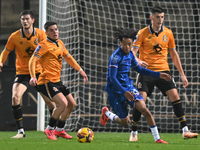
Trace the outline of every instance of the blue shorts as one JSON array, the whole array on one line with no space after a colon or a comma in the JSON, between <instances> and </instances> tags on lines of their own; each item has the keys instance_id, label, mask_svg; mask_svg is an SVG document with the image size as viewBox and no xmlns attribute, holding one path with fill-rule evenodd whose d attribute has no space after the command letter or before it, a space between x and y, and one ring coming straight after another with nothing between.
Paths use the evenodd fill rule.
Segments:
<instances>
[{"instance_id":1,"label":"blue shorts","mask_svg":"<svg viewBox=\"0 0 200 150\"><path fill-rule=\"evenodd\" d=\"M130 92L134 93L134 101L131 101L127 100L125 96L121 94L116 93L115 91L111 91L107 92L107 97L108 101L114 112L120 119L125 119L128 115L128 111L127 104L129 104L133 109L134 107L135 101L139 100L143 100L143 98L136 88L134 86L133 88Z\"/></svg>"}]
</instances>

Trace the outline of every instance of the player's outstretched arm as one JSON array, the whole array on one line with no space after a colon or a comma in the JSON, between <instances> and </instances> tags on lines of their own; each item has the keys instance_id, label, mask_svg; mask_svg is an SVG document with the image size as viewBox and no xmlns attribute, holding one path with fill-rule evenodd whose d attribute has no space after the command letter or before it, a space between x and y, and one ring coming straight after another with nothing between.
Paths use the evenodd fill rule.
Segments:
<instances>
[{"instance_id":1,"label":"player's outstretched arm","mask_svg":"<svg viewBox=\"0 0 200 150\"><path fill-rule=\"evenodd\" d=\"M156 72L145 68L140 66L141 65L138 65L133 68L138 72L138 73L149 76L158 77L166 80L169 81L171 80L171 76L169 74L160 72Z\"/></svg>"},{"instance_id":2,"label":"player's outstretched arm","mask_svg":"<svg viewBox=\"0 0 200 150\"><path fill-rule=\"evenodd\" d=\"M80 73L84 78L84 82L88 81L88 78L85 72L81 69L79 72L80 72Z\"/></svg>"},{"instance_id":3,"label":"player's outstretched arm","mask_svg":"<svg viewBox=\"0 0 200 150\"><path fill-rule=\"evenodd\" d=\"M80 72L80 73L84 78L84 82L88 81L88 78L86 74L81 68L74 58L69 54L69 55L66 56L68 57L64 57L68 64L75 69Z\"/></svg>"}]
</instances>

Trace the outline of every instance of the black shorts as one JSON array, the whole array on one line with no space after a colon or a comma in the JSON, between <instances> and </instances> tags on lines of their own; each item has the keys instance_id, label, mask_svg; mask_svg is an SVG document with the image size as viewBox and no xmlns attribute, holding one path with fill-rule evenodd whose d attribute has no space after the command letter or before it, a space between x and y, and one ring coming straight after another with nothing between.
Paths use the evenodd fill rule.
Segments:
<instances>
[{"instance_id":1,"label":"black shorts","mask_svg":"<svg viewBox=\"0 0 200 150\"><path fill-rule=\"evenodd\" d=\"M28 88L30 85L29 84L30 78L31 80L30 74L25 74L21 75L16 75L15 78L14 83L20 83L24 85ZM37 80L40 74L36 74L36 75Z\"/></svg>"},{"instance_id":2,"label":"black shorts","mask_svg":"<svg viewBox=\"0 0 200 150\"><path fill-rule=\"evenodd\" d=\"M167 81L165 80L160 78L149 76L143 75L139 75L137 79L137 87L138 91L145 91L147 94L147 96L151 96L152 91L153 91L155 85L161 92L162 92L165 97L166 95L166 91L168 91L168 90L176 88L176 85L173 78L171 79L173 80ZM171 75L172 74L168 71L162 71L166 73L167 73Z\"/></svg>"},{"instance_id":3,"label":"black shorts","mask_svg":"<svg viewBox=\"0 0 200 150\"><path fill-rule=\"evenodd\" d=\"M36 86L37 91L48 97L51 101L55 95L61 92L62 92L64 96L66 96L71 93L70 92L66 87L66 86L63 85L62 81L54 83L53 82L49 82L45 84L39 85Z\"/></svg>"}]
</instances>

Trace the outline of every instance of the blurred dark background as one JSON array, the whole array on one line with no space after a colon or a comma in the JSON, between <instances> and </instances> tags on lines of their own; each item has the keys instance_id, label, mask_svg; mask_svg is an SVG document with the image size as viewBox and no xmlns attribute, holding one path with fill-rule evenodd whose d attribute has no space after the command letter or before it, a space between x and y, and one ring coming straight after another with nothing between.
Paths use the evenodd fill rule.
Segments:
<instances>
[{"instance_id":1,"label":"blurred dark background","mask_svg":"<svg viewBox=\"0 0 200 150\"><path fill-rule=\"evenodd\" d=\"M20 12L24 10L25 9L29 9L33 11L35 18L35 22L34 26L38 28L39 8L39 0L0 0L0 53L2 52L4 48L8 38L12 32L13 32L21 28L21 25L19 16ZM15 53L14 51L9 54L7 59L2 70L3 70L0 74L0 121L0 131L12 131L12 130L16 131L17 129L12 112L12 92L12 84L14 80L15 76ZM25 93L22 98L21 104L24 117L24 124L25 130L36 130L37 120L36 116L37 112L37 104L36 97L37 99L37 94L34 88L30 87Z\"/></svg>"}]
</instances>

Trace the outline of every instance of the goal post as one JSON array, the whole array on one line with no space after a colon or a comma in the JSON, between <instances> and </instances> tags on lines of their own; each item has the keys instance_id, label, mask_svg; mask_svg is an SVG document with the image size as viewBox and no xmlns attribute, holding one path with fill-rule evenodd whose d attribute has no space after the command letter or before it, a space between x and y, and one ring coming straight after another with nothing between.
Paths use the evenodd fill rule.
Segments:
<instances>
[{"instance_id":1,"label":"goal post","mask_svg":"<svg viewBox=\"0 0 200 150\"><path fill-rule=\"evenodd\" d=\"M37 109L37 131L44 131L45 121L45 103L43 99L39 93L37 93L37 98L38 102ZM39 28L44 30L44 25L46 21L46 0L39 0Z\"/></svg>"},{"instance_id":2,"label":"goal post","mask_svg":"<svg viewBox=\"0 0 200 150\"><path fill-rule=\"evenodd\" d=\"M123 131L130 131L130 127L123 127L109 120L105 127L100 124L100 117L102 107L106 106L110 107L107 101L107 96L104 90L106 83L106 77L108 60L113 51L119 46L119 42L113 38L113 31L118 27L132 28L138 30L147 26L151 23L149 16L151 7L160 6L165 10L165 16L164 25L173 31L178 53L185 73L190 84L187 88L183 88L181 78L177 70L172 61L170 56L167 58L180 95L189 128L197 132L200 128L200 98L199 99L200 91L200 50L200 26L199 21L200 11L200 2L197 0L123 0L107 0L103 1L99 0L46 0L46 14L47 20L51 20L58 23L60 34L60 38L64 43L67 49L88 75L89 81L84 83L82 78L77 71L72 68L63 60L63 67L61 73L61 79L70 90L77 103L76 107L67 120L65 128L68 131L76 131L81 127L87 126L95 131L112 131L116 132ZM178 120L174 115L173 107L167 97L165 97L155 88L151 97L148 98L146 104L153 115L160 132L181 132ZM149 132L149 127L144 117L142 117L139 124L139 132ZM130 76L136 82L137 73L131 69ZM49 118L48 111L46 108L45 117L45 123L47 123ZM132 118L132 109L128 106L131 120Z\"/></svg>"}]
</instances>

